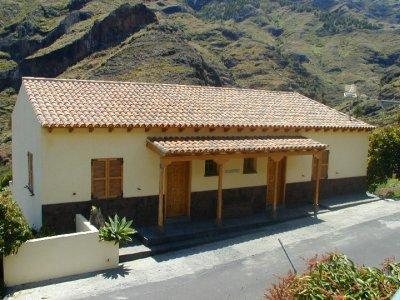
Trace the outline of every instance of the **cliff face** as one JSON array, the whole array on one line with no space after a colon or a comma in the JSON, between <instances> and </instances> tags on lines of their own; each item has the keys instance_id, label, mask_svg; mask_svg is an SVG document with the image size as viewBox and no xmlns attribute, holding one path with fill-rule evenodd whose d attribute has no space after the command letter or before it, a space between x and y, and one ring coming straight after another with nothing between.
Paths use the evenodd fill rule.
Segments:
<instances>
[{"instance_id":1,"label":"cliff face","mask_svg":"<svg viewBox=\"0 0 400 300\"><path fill-rule=\"evenodd\" d=\"M93 23L90 29L85 34L60 45L54 45L53 43L64 34L75 24L85 20L90 17L90 13L78 12L72 12L65 17L56 28L47 34L43 39L39 40L24 39L16 41L10 38L6 40L0 45L0 49L14 53L14 58L21 61L17 69L14 73L13 80L20 80L20 75L27 76L32 76L55 77L64 71L69 67L80 61L84 58L97 51L103 50L117 45L133 33L138 31L148 25L157 22L157 18L155 14L144 5L140 4L136 5L125 4L122 5L102 19ZM22 58L38 49L42 49L34 55ZM7 82L1 85L6 86Z\"/></svg>"}]
</instances>

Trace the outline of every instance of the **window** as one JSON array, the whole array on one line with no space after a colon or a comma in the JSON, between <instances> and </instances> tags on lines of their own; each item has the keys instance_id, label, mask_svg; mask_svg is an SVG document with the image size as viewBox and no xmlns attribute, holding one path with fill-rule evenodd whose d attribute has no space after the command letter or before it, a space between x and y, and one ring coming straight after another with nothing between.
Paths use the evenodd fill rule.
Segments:
<instances>
[{"instance_id":1,"label":"window","mask_svg":"<svg viewBox=\"0 0 400 300\"><path fill-rule=\"evenodd\" d=\"M123 196L123 158L106 158L104 159L92 159L91 167L92 171L92 199L98 199L117 198Z\"/></svg>"},{"instance_id":2,"label":"window","mask_svg":"<svg viewBox=\"0 0 400 300\"><path fill-rule=\"evenodd\" d=\"M324 150L322 154L321 165L321 170L320 179L328 179L328 174L329 156L329 150ZM314 157L313 159L313 165L312 176L312 180L316 180L317 176L317 161Z\"/></svg>"},{"instance_id":3,"label":"window","mask_svg":"<svg viewBox=\"0 0 400 300\"><path fill-rule=\"evenodd\" d=\"M212 160L206 160L205 163L205 176L218 176L218 165Z\"/></svg>"},{"instance_id":4,"label":"window","mask_svg":"<svg viewBox=\"0 0 400 300\"><path fill-rule=\"evenodd\" d=\"M256 160L255 158L244 158L243 163L243 174L248 174L257 173Z\"/></svg>"},{"instance_id":5,"label":"window","mask_svg":"<svg viewBox=\"0 0 400 300\"><path fill-rule=\"evenodd\" d=\"M31 152L28 152L27 154L28 172L28 183L26 187L30 192L33 196L34 192L33 185L33 156Z\"/></svg>"}]
</instances>

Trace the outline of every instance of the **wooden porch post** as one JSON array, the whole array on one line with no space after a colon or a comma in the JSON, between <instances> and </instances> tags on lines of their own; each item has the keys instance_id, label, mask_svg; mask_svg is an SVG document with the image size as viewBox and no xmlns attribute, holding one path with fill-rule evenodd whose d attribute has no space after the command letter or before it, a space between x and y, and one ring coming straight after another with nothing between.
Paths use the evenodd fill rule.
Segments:
<instances>
[{"instance_id":1,"label":"wooden porch post","mask_svg":"<svg viewBox=\"0 0 400 300\"><path fill-rule=\"evenodd\" d=\"M160 158L159 173L159 197L158 218L158 227L162 230L163 230L165 221L165 206L166 208L165 202L165 198L166 178L166 170L168 163L167 163L161 159Z\"/></svg>"},{"instance_id":2,"label":"wooden porch post","mask_svg":"<svg viewBox=\"0 0 400 300\"><path fill-rule=\"evenodd\" d=\"M187 201L187 215L190 220L191 216L191 199L192 181L192 161L189 161L189 170L188 183L187 192L188 190Z\"/></svg>"},{"instance_id":3,"label":"wooden porch post","mask_svg":"<svg viewBox=\"0 0 400 300\"><path fill-rule=\"evenodd\" d=\"M217 159L219 160L214 160L215 162L218 166L218 186L217 205L217 213L216 222L219 227L222 223L222 217L223 197L222 195L223 191L223 180L224 166L225 160Z\"/></svg>"},{"instance_id":4,"label":"wooden porch post","mask_svg":"<svg viewBox=\"0 0 400 300\"><path fill-rule=\"evenodd\" d=\"M278 190L279 178L278 180L279 172L279 162L284 158L284 154L280 153L276 153L278 154L273 154L269 156L273 162L274 164L273 174L274 178L273 187L272 186L273 192L272 215L275 219L276 215L278 197ZM268 174L268 172L267 172L267 176L272 174ZM267 198L268 196L268 190L267 192ZM268 170L268 165L267 168ZM267 180L268 182L268 177Z\"/></svg>"},{"instance_id":5,"label":"wooden porch post","mask_svg":"<svg viewBox=\"0 0 400 300\"><path fill-rule=\"evenodd\" d=\"M315 189L313 203L314 207L314 211L317 212L319 204L320 183L321 171L321 160L322 156L320 155L323 153L319 152L315 154L314 153L313 157L316 161L317 164L316 169L317 169L315 181Z\"/></svg>"}]
</instances>

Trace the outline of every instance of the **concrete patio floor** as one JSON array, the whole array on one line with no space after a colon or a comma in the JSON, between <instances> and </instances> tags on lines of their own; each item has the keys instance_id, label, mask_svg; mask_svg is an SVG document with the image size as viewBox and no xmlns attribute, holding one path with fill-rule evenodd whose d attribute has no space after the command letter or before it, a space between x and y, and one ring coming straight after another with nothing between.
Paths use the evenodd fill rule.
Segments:
<instances>
[{"instance_id":1,"label":"concrete patio floor","mask_svg":"<svg viewBox=\"0 0 400 300\"><path fill-rule=\"evenodd\" d=\"M245 217L224 219L222 225L217 226L215 220L195 221L183 221L166 223L163 233L155 226L138 228L138 238L131 243L120 248L120 261L122 262L177 250L235 237L245 234L250 231L259 228L293 220L300 218L309 218L314 217L315 213L314 206L309 203L304 203L295 207L279 208L274 219L271 211L255 214ZM356 195L345 195L328 198L322 200L317 213L321 214L325 212L347 207L379 200L379 198L371 194L358 194Z\"/></svg>"}]
</instances>

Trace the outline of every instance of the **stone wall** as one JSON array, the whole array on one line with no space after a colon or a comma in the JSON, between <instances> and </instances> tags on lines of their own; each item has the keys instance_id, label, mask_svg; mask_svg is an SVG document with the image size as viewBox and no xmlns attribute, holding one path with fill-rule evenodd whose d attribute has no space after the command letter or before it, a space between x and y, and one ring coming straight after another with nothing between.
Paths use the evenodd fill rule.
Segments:
<instances>
[{"instance_id":1,"label":"stone wall","mask_svg":"<svg viewBox=\"0 0 400 300\"><path fill-rule=\"evenodd\" d=\"M48 227L56 231L56 233L61 233L74 232L75 228L75 223L74 218L76 214L81 214L88 218L89 218L91 206L95 206L100 208L104 217L113 216L117 213L120 217L125 217L134 221L134 224L139 226L146 225L154 225L157 223L158 209L158 196L149 196L147 197L142 197L126 198L103 200L95 200L80 202L74 202L57 204L43 205L42 207L43 225Z\"/></svg>"},{"instance_id":2,"label":"stone wall","mask_svg":"<svg viewBox=\"0 0 400 300\"><path fill-rule=\"evenodd\" d=\"M75 227L75 223L74 218L76 214L82 214L89 219L90 210L92 206L100 207L105 217L117 214L133 220L135 225L140 226L156 225L158 214L158 195L153 196L126 198L107 200L97 200L45 205L42 207L43 219L43 224L53 229L58 233L73 232ZM265 205L267 189L266 186L251 187L228 189L223 189L223 218L231 218L248 216L265 210ZM320 203L323 203L323 199L337 195L366 192L366 176L345 178L321 180L320 199ZM195 220L216 219L217 190L192 192L191 197L191 219ZM315 186L314 182L299 182L286 184L286 203L287 207L292 207L304 203L312 203Z\"/></svg>"}]
</instances>

